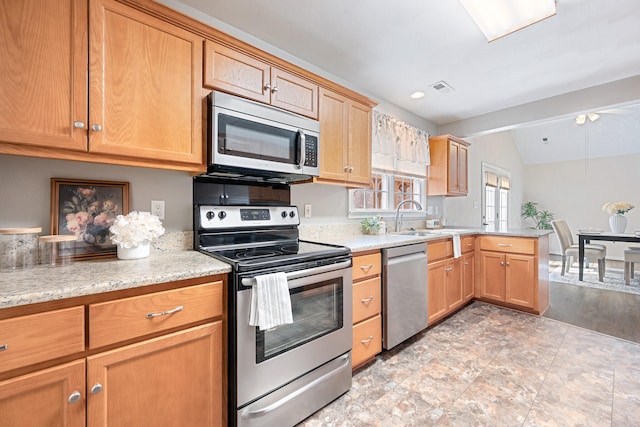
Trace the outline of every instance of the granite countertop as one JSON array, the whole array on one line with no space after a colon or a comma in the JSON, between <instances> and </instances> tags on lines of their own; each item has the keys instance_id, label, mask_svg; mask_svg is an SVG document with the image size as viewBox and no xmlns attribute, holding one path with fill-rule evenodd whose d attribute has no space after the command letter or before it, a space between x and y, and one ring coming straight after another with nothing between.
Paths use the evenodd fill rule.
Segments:
<instances>
[{"instance_id":1,"label":"granite countertop","mask_svg":"<svg viewBox=\"0 0 640 427\"><path fill-rule=\"evenodd\" d=\"M552 230L522 229L514 229L495 231L486 230L481 228L442 228L444 229L426 230L414 230L418 235L402 234L407 232L406 230L401 233L391 233L379 235L373 235L327 236L315 240L323 242L335 244L349 247L354 252L406 245L414 243L421 243L444 238L451 238L451 233L456 233L462 236L467 235L496 235L518 237L538 238L552 233Z\"/></svg>"},{"instance_id":2,"label":"granite countertop","mask_svg":"<svg viewBox=\"0 0 640 427\"><path fill-rule=\"evenodd\" d=\"M136 260L120 260L114 259L90 261L79 261L60 266L43 266L0 273L0 309L30 304L57 300L149 285L226 273L231 272L231 266L201 253L191 250L168 252L153 252L148 258Z\"/></svg>"}]
</instances>

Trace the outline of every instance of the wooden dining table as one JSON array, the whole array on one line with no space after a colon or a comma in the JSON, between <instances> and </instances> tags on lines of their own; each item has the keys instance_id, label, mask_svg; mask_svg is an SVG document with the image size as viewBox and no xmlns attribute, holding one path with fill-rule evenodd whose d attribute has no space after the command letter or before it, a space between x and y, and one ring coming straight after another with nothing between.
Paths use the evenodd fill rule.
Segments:
<instances>
[{"instance_id":1,"label":"wooden dining table","mask_svg":"<svg viewBox=\"0 0 640 427\"><path fill-rule=\"evenodd\" d=\"M625 242L640 243L640 236L632 233L625 233L621 234L606 232L601 233L589 232L578 232L579 248L579 252L578 256L579 260L579 281L583 281L584 255L584 246L593 240L598 241Z\"/></svg>"}]
</instances>

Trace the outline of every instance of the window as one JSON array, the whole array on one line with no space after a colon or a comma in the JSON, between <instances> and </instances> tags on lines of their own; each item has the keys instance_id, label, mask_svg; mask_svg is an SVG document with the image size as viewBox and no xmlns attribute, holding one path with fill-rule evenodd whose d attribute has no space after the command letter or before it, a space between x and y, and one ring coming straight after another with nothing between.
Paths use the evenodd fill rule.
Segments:
<instances>
[{"instance_id":1,"label":"window","mask_svg":"<svg viewBox=\"0 0 640 427\"><path fill-rule=\"evenodd\" d=\"M509 225L510 177L510 172L506 170L491 166L483 163L482 167L484 192L483 195L483 201L482 224L491 229L507 229Z\"/></svg>"},{"instance_id":2,"label":"window","mask_svg":"<svg viewBox=\"0 0 640 427\"><path fill-rule=\"evenodd\" d=\"M395 212L395 208L401 201L409 199L417 202L424 206L426 201L426 179L408 176L394 174L390 174L373 170L371 188L359 188L349 190L349 212L351 217L367 216L373 214L380 214L382 215ZM405 204L402 208L402 212L409 213L412 211L423 213L413 204Z\"/></svg>"}]
</instances>

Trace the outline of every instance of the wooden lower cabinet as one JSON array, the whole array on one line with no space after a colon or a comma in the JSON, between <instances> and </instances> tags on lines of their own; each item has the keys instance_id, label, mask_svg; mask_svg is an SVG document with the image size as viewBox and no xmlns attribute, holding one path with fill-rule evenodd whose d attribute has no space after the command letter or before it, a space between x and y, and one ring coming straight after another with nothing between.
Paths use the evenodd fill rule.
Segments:
<instances>
[{"instance_id":1,"label":"wooden lower cabinet","mask_svg":"<svg viewBox=\"0 0 640 427\"><path fill-rule=\"evenodd\" d=\"M437 321L457 310L474 297L474 255L473 236L461 239L461 245L462 257L453 258L453 247L452 240L431 243L427 243L428 253L428 279L427 283L428 291L427 297L428 301L428 324Z\"/></svg>"},{"instance_id":2,"label":"wooden lower cabinet","mask_svg":"<svg viewBox=\"0 0 640 427\"><path fill-rule=\"evenodd\" d=\"M381 278L381 255L379 251L373 251L353 255L353 301L352 305L353 315L353 332L352 365L354 369L364 364L382 351L382 322L381 311L382 307Z\"/></svg>"},{"instance_id":3,"label":"wooden lower cabinet","mask_svg":"<svg viewBox=\"0 0 640 427\"><path fill-rule=\"evenodd\" d=\"M222 426L222 352L222 322L218 321L92 356L87 358L88 408L88 422L90 426L121 427L148 425Z\"/></svg>"},{"instance_id":4,"label":"wooden lower cabinet","mask_svg":"<svg viewBox=\"0 0 640 427\"><path fill-rule=\"evenodd\" d=\"M226 425L226 379L224 367L225 342L223 297L226 278L219 275L182 282L158 285L164 290L153 291L148 289L117 291L110 296L96 295L54 302L53 306L70 306L32 314L27 310L26 314L0 320L0 334L6 347L0 354L0 426L20 427L143 426L192 426L215 427ZM45 357L47 349L51 349L50 358ZM171 310L180 304L182 310Z\"/></svg>"},{"instance_id":5,"label":"wooden lower cabinet","mask_svg":"<svg viewBox=\"0 0 640 427\"><path fill-rule=\"evenodd\" d=\"M542 313L548 306L549 302L548 271L548 236L536 238L501 237L495 236L480 236L478 297L489 302L498 302L538 314Z\"/></svg>"},{"instance_id":6,"label":"wooden lower cabinet","mask_svg":"<svg viewBox=\"0 0 640 427\"><path fill-rule=\"evenodd\" d=\"M82 359L55 367L38 371L0 382L0 424L4 427L85 427L86 406L85 393L85 360Z\"/></svg>"}]
</instances>

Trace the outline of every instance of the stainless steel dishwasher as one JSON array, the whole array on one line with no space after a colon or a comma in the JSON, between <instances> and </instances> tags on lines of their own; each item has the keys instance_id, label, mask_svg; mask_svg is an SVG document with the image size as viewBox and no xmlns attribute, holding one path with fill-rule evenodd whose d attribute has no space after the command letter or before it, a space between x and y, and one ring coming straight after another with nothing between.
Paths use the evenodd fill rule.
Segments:
<instances>
[{"instance_id":1,"label":"stainless steel dishwasher","mask_svg":"<svg viewBox=\"0 0 640 427\"><path fill-rule=\"evenodd\" d=\"M427 243L421 243L382 249L383 263L383 345L384 349L390 349L419 332L427 327Z\"/></svg>"}]
</instances>

